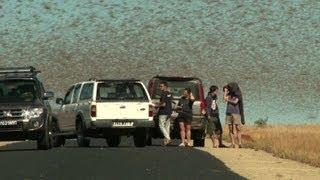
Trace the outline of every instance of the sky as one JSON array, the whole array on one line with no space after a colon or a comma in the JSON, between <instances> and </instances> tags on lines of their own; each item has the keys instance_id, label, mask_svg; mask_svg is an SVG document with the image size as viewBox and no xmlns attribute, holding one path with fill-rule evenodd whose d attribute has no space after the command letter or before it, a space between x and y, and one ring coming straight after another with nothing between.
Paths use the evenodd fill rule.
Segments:
<instances>
[{"instance_id":1,"label":"sky","mask_svg":"<svg viewBox=\"0 0 320 180\"><path fill-rule=\"evenodd\" d=\"M207 87L213 84L221 87L231 81L237 81L243 90L245 101L245 111L249 124L260 118L268 118L270 123L297 124L320 123L320 47L320 2L316 0L302 1L297 0L287 1L277 0L263 1L175 0L162 1L156 0L124 0L120 1L94 0L0 0L0 66L19 66L32 65L42 70L42 77L47 89L55 91L58 96L63 96L67 88L73 83L94 77L109 78L122 78L135 77L147 82L156 74L165 75L196 76L202 79ZM222 120L225 105L220 101Z\"/></svg>"}]
</instances>

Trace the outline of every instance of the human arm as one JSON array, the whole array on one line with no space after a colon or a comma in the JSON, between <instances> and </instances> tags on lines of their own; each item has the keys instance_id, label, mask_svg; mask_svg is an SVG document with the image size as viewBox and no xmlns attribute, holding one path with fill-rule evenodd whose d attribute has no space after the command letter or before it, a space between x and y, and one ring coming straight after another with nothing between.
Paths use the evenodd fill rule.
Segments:
<instances>
[{"instance_id":1,"label":"human arm","mask_svg":"<svg viewBox=\"0 0 320 180\"><path fill-rule=\"evenodd\" d=\"M211 97L209 94L206 99L206 105L207 103L206 109L206 113L208 117L212 114L212 110L211 107L213 102Z\"/></svg>"},{"instance_id":2,"label":"human arm","mask_svg":"<svg viewBox=\"0 0 320 180\"><path fill-rule=\"evenodd\" d=\"M227 103L228 102L235 105L236 104L239 102L239 98L235 97L231 98L230 97L227 99Z\"/></svg>"}]
</instances>

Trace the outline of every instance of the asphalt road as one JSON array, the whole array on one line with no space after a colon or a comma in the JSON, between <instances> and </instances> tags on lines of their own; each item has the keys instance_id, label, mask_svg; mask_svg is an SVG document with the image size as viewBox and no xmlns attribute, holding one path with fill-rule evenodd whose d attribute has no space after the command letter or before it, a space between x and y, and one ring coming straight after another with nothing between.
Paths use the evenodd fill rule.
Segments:
<instances>
[{"instance_id":1,"label":"asphalt road","mask_svg":"<svg viewBox=\"0 0 320 180\"><path fill-rule=\"evenodd\" d=\"M214 179L245 179L234 173L219 160L208 153L192 148L184 148L173 146L167 147L163 147L156 145L144 148L135 148L131 140L126 138L122 142L120 147L116 148L109 148L103 139L92 141L90 148L78 148L73 140L68 141L65 147L44 151L35 150L35 142L24 142L5 146L0 148L0 179L60 179L58 180L67 179L69 180L74 179L80 180L85 179L138 179L140 180L144 179L163 180L170 179L177 180L182 179L186 180L191 179L199 180Z\"/></svg>"}]
</instances>

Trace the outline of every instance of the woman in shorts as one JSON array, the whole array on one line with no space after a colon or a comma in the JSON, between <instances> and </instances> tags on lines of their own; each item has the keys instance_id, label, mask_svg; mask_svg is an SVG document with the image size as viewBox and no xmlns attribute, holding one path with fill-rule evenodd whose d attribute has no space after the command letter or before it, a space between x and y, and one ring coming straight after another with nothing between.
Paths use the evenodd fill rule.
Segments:
<instances>
[{"instance_id":1,"label":"woman in shorts","mask_svg":"<svg viewBox=\"0 0 320 180\"><path fill-rule=\"evenodd\" d=\"M181 140L181 144L178 146L191 146L191 123L193 114L192 113L192 109L193 103L195 99L193 95L192 94L191 89L187 88L185 90L184 88L183 94L177 105L176 110L178 113L177 120L179 123Z\"/></svg>"},{"instance_id":2,"label":"woman in shorts","mask_svg":"<svg viewBox=\"0 0 320 180\"><path fill-rule=\"evenodd\" d=\"M236 145L235 141L237 140L237 144L239 148L242 148L241 133L241 124L245 124L244 118L243 107L242 94L240 89L237 83L233 82L232 82L223 88L224 94L224 100L227 104L226 115L226 124L228 125L229 129L229 133L231 140L231 147L235 149Z\"/></svg>"}]
</instances>

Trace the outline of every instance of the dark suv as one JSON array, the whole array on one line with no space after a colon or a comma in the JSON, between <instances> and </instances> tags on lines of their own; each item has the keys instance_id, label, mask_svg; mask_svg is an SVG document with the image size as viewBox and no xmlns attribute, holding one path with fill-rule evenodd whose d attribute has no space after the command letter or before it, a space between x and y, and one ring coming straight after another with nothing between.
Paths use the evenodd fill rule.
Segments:
<instances>
[{"instance_id":1,"label":"dark suv","mask_svg":"<svg viewBox=\"0 0 320 180\"><path fill-rule=\"evenodd\" d=\"M204 116L202 112L204 112L205 104L204 90L202 82L199 78L193 77L175 77L159 76L155 76L149 81L148 88L149 93L153 102L158 102L160 98L160 90L159 88L160 82L167 82L169 87L169 91L172 93L175 105L177 103L185 87L186 88L190 88L195 98L195 101L193 105L193 119L191 123L192 137L194 141L194 146L204 147L205 141L205 137L206 121L204 120ZM179 126L175 119L177 117L177 113L173 113L171 119L171 135L170 133L171 138L180 138L179 130ZM159 127L158 117L154 117L156 127L152 130L151 135L154 138L158 138L162 137ZM149 138L148 144L151 144L151 139Z\"/></svg>"},{"instance_id":2,"label":"dark suv","mask_svg":"<svg viewBox=\"0 0 320 180\"><path fill-rule=\"evenodd\" d=\"M52 136L50 123L51 121L51 108L47 100L55 95L51 92L45 92L43 85L36 75L41 72L32 67L25 67L23 68L0 68L0 141L32 140L36 140L38 149L48 150L52 147Z\"/></svg>"}]
</instances>

